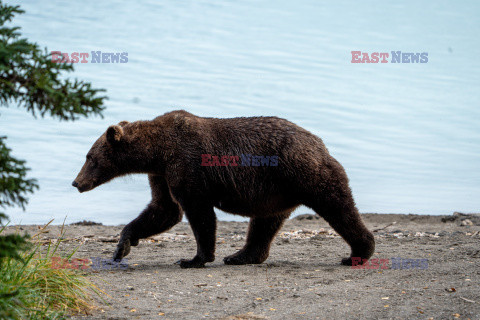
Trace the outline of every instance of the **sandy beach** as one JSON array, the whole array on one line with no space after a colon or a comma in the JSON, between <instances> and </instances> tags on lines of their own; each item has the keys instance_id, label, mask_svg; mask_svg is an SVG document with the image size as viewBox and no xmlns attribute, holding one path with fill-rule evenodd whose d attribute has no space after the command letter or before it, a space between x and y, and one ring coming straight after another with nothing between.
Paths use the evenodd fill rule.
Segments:
<instances>
[{"instance_id":1,"label":"sandy beach","mask_svg":"<svg viewBox=\"0 0 480 320\"><path fill-rule=\"evenodd\" d=\"M437 216L382 214L362 214L363 218L370 230L375 231L376 253L365 268L353 268L340 265L341 258L349 255L349 247L324 221L315 216L305 215L288 220L274 241L269 257L265 263L258 265L230 266L224 265L222 259L244 245L247 222L218 222L216 260L202 269L182 269L174 263L181 258L191 258L195 254L196 244L188 223L182 222L166 233L141 241L121 264L115 265L107 262L113 254L122 226L84 225L66 225L61 249L68 251L80 246L74 256L77 265L82 266L90 279L108 294L96 301L97 307L88 314L72 316L75 319L333 319L480 319L480 217L476 215L463 215L457 213L451 216ZM61 226L54 225L47 228L41 237L46 244L58 238ZM33 234L39 231L39 225L8 226L8 233L17 230Z\"/></svg>"}]
</instances>

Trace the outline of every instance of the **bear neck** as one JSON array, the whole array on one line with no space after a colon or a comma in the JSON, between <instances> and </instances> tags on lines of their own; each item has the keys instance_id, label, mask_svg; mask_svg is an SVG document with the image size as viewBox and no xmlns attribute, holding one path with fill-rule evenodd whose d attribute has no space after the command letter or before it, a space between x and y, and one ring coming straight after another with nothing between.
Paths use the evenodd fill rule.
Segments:
<instances>
[{"instance_id":1,"label":"bear neck","mask_svg":"<svg viewBox=\"0 0 480 320\"><path fill-rule=\"evenodd\" d=\"M171 140L168 133L160 127L149 121L138 121L125 128L128 133L129 139L128 143L131 147L128 147L129 153L127 156L128 160L128 169L129 173L163 174L165 166L167 150Z\"/></svg>"}]
</instances>

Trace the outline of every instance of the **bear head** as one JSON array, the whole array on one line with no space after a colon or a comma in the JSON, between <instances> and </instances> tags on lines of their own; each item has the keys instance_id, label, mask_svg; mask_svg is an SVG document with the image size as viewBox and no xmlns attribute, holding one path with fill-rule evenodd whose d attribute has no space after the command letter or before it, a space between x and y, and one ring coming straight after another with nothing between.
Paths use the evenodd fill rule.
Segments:
<instances>
[{"instance_id":1,"label":"bear head","mask_svg":"<svg viewBox=\"0 0 480 320\"><path fill-rule=\"evenodd\" d=\"M123 127L127 125L128 121L123 121L116 125L110 126L104 134L98 138L89 151L86 156L86 160L78 175L71 185L77 188L79 192L84 192L89 191L104 183L108 182L114 178L128 173L124 164L122 164L125 152L124 152L126 141Z\"/></svg>"}]
</instances>

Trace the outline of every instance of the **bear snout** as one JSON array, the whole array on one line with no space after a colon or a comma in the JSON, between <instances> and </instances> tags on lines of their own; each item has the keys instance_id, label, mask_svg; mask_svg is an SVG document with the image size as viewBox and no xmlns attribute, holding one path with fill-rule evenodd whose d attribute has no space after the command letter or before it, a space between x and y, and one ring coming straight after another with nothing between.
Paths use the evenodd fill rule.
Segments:
<instances>
[{"instance_id":1,"label":"bear snout","mask_svg":"<svg viewBox=\"0 0 480 320\"><path fill-rule=\"evenodd\" d=\"M81 179L82 178L77 177L72 183L72 186L76 188L81 193L92 190L93 189L98 186L97 181L99 180L95 179L86 182ZM78 179L79 181L79 182L77 181Z\"/></svg>"},{"instance_id":2,"label":"bear snout","mask_svg":"<svg viewBox=\"0 0 480 320\"><path fill-rule=\"evenodd\" d=\"M77 188L77 190L81 193L85 191L84 189L85 189L84 187L80 186L78 182L74 181L73 180L72 185L73 187Z\"/></svg>"}]
</instances>

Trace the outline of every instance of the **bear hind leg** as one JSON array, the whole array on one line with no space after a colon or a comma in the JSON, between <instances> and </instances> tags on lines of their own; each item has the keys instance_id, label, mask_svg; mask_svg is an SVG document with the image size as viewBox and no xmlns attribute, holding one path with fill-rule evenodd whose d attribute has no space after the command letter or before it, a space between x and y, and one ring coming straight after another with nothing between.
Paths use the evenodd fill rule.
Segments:
<instances>
[{"instance_id":1,"label":"bear hind leg","mask_svg":"<svg viewBox=\"0 0 480 320\"><path fill-rule=\"evenodd\" d=\"M305 204L310 207L318 214L326 220L329 224L351 247L351 253L350 257L341 259L342 264L352 266L352 257L359 257L363 260L368 259L373 255L375 248L375 243L373 233L368 230L363 222L354 202L350 191L348 194L342 193L344 195L340 197L331 196L328 200L320 202L316 201L313 205Z\"/></svg>"}]
</instances>

